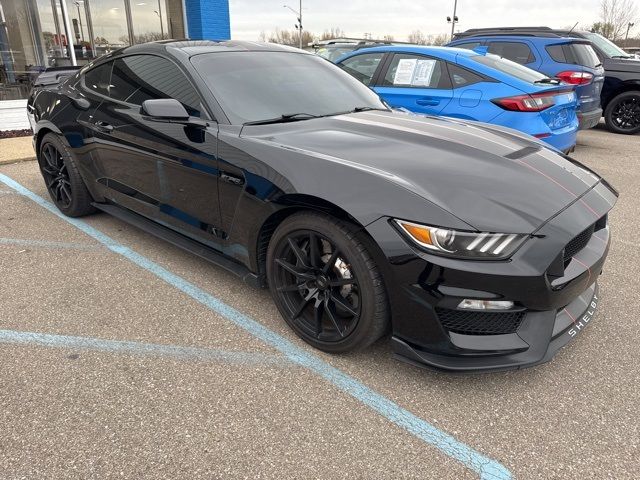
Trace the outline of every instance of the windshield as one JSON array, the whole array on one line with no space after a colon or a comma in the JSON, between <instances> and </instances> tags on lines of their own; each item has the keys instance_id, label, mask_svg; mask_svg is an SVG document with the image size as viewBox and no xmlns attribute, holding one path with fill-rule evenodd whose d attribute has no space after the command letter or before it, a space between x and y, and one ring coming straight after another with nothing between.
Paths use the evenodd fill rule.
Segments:
<instances>
[{"instance_id":1,"label":"windshield","mask_svg":"<svg viewBox=\"0 0 640 480\"><path fill-rule=\"evenodd\" d=\"M323 116L346 112L359 108L388 109L375 93L338 67L316 55L288 52L255 52L224 52L198 55L192 58L192 62L233 124L260 121L298 113L310 116Z\"/></svg>"},{"instance_id":2,"label":"windshield","mask_svg":"<svg viewBox=\"0 0 640 480\"><path fill-rule=\"evenodd\" d=\"M491 54L479 55L468 57L481 64L512 76L520 80L530 83L535 83L547 78L547 76L513 61Z\"/></svg>"},{"instance_id":3,"label":"windshield","mask_svg":"<svg viewBox=\"0 0 640 480\"><path fill-rule=\"evenodd\" d=\"M609 57L622 57L629 58L632 56L629 55L616 45L612 42L604 37L596 33L586 32L583 35L601 50Z\"/></svg>"},{"instance_id":4,"label":"windshield","mask_svg":"<svg viewBox=\"0 0 640 480\"><path fill-rule=\"evenodd\" d=\"M355 48L355 46L347 46L343 47L322 47L317 50L316 54L333 62L341 57L346 54L352 52Z\"/></svg>"}]
</instances>

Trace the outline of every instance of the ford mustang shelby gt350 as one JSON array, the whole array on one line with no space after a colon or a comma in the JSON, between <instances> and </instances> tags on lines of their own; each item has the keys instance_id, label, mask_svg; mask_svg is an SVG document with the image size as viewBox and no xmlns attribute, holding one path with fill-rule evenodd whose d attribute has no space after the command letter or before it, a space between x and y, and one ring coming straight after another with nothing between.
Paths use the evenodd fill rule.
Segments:
<instances>
[{"instance_id":1,"label":"ford mustang shelby gt350","mask_svg":"<svg viewBox=\"0 0 640 480\"><path fill-rule=\"evenodd\" d=\"M368 346L390 331L395 354L406 361L451 370L499 370L543 363L589 323L599 302L597 284L609 247L608 213L618 198L615 190L593 171L529 136L501 127L392 111L376 94L329 61L297 49L253 42L166 41L133 46L108 54L57 82L50 78L65 77L64 72L51 72L29 97L28 108L39 165L51 197L62 213L78 217L101 209L221 266L257 286L268 286L280 312L293 331L312 346L328 352L344 352Z\"/></svg>"}]
</instances>

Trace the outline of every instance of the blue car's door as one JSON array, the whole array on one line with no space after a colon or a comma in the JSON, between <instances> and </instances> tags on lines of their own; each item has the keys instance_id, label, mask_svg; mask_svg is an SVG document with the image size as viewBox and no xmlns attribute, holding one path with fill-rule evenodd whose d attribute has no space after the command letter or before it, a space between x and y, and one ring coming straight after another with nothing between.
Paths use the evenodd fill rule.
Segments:
<instances>
[{"instance_id":1,"label":"blue car's door","mask_svg":"<svg viewBox=\"0 0 640 480\"><path fill-rule=\"evenodd\" d=\"M395 108L405 108L411 111L425 114L436 115L441 113L451 100L453 94L450 81L445 62L436 58L421 55L400 53L395 53L385 69L381 74L379 82L373 88L389 105Z\"/></svg>"}]
</instances>

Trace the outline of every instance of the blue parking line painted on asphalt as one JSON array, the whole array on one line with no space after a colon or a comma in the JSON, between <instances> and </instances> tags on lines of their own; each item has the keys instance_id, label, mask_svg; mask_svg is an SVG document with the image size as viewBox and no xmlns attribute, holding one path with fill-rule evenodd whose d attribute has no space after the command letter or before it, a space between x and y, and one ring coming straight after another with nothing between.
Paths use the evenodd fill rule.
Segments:
<instances>
[{"instance_id":1,"label":"blue parking line painted on asphalt","mask_svg":"<svg viewBox=\"0 0 640 480\"><path fill-rule=\"evenodd\" d=\"M366 405L396 425L404 429L425 442L437 448L444 454L457 460L470 469L478 473L481 479L511 479L511 474L505 466L483 455L472 448L401 407L390 399L376 392L359 381L337 369L315 355L306 351L280 335L179 276L121 244L82 220L66 217L52 204L32 192L6 175L0 174L0 181L100 242L112 251L123 256L140 267L150 272L246 331L284 354L290 361L307 368L323 378L345 393Z\"/></svg>"},{"instance_id":2,"label":"blue parking line painted on asphalt","mask_svg":"<svg viewBox=\"0 0 640 480\"><path fill-rule=\"evenodd\" d=\"M291 365L287 358L279 355L262 353L223 350L208 348L190 347L129 341L109 340L90 337L71 336L7 330L0 330L0 343L35 345L57 348L67 348L98 351L110 353L119 353L171 357L184 360L212 361L245 365L265 365L272 364Z\"/></svg>"},{"instance_id":3,"label":"blue parking line painted on asphalt","mask_svg":"<svg viewBox=\"0 0 640 480\"><path fill-rule=\"evenodd\" d=\"M8 238L0 237L0 245L11 245L38 248L69 249L90 250L103 249L105 246L98 244L92 245L79 243L50 241L30 239Z\"/></svg>"}]
</instances>

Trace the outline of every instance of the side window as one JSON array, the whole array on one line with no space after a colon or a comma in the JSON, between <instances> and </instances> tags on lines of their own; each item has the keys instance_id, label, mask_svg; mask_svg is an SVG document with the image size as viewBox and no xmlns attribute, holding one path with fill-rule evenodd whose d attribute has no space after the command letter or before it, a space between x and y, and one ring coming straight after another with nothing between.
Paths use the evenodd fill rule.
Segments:
<instances>
[{"instance_id":1,"label":"side window","mask_svg":"<svg viewBox=\"0 0 640 480\"><path fill-rule=\"evenodd\" d=\"M341 68L364 84L369 85L378 66L384 55L384 52L377 52L375 53L358 55L350 58L339 64Z\"/></svg>"},{"instance_id":2,"label":"side window","mask_svg":"<svg viewBox=\"0 0 640 480\"><path fill-rule=\"evenodd\" d=\"M488 52L502 57L523 65L535 61L535 56L527 44L520 42L503 42L489 42Z\"/></svg>"},{"instance_id":3,"label":"side window","mask_svg":"<svg viewBox=\"0 0 640 480\"><path fill-rule=\"evenodd\" d=\"M110 82L111 69L114 62L107 62L89 70L84 75L84 81L85 87L97 93L107 96L108 94L108 89Z\"/></svg>"},{"instance_id":4,"label":"side window","mask_svg":"<svg viewBox=\"0 0 640 480\"><path fill-rule=\"evenodd\" d=\"M457 48L462 48L472 50L480 46L482 42L469 42L452 45L452 47Z\"/></svg>"},{"instance_id":5,"label":"side window","mask_svg":"<svg viewBox=\"0 0 640 480\"><path fill-rule=\"evenodd\" d=\"M440 60L419 55L401 54L396 54L393 59L388 68L383 81L383 86L428 88L450 88L450 85L444 63Z\"/></svg>"},{"instance_id":6,"label":"side window","mask_svg":"<svg viewBox=\"0 0 640 480\"><path fill-rule=\"evenodd\" d=\"M190 115L200 117L203 109L198 94L180 69L167 59L151 55L134 55L121 58L115 60L109 90L109 96L113 99L133 104L140 105L146 100L150 99L173 98L181 102Z\"/></svg>"},{"instance_id":7,"label":"side window","mask_svg":"<svg viewBox=\"0 0 640 480\"><path fill-rule=\"evenodd\" d=\"M477 83L485 81L485 80L482 76L454 64L448 64L449 73L451 78L451 82L454 89L459 87L468 86Z\"/></svg>"},{"instance_id":8,"label":"side window","mask_svg":"<svg viewBox=\"0 0 640 480\"><path fill-rule=\"evenodd\" d=\"M565 52L562 45L550 45L545 48L553 60L559 63L567 63L567 58L566 60Z\"/></svg>"}]
</instances>

